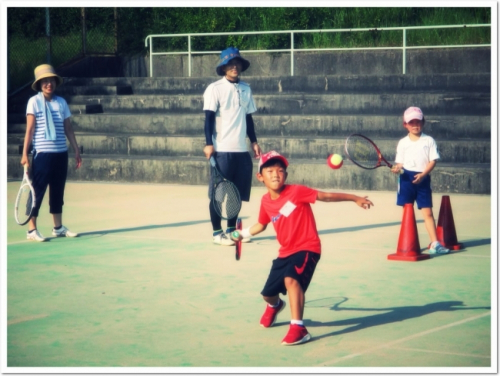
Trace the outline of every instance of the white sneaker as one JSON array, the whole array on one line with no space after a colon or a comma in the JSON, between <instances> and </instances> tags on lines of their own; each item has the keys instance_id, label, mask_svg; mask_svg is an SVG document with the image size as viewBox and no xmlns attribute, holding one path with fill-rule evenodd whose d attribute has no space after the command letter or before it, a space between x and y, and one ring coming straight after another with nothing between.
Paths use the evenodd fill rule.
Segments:
<instances>
[{"instance_id":1,"label":"white sneaker","mask_svg":"<svg viewBox=\"0 0 500 376\"><path fill-rule=\"evenodd\" d=\"M46 241L46 238L43 237L37 229L34 230L34 231L30 233L28 230L27 235L27 240L32 240L40 242L42 242Z\"/></svg>"},{"instance_id":2,"label":"white sneaker","mask_svg":"<svg viewBox=\"0 0 500 376\"><path fill-rule=\"evenodd\" d=\"M230 246L235 244L234 241L227 237L225 233L221 233L221 234L214 236L213 237L213 243L220 245L225 245Z\"/></svg>"},{"instance_id":3,"label":"white sneaker","mask_svg":"<svg viewBox=\"0 0 500 376\"><path fill-rule=\"evenodd\" d=\"M450 250L443 246L437 241L433 243L432 243L430 248L429 251L430 254L446 254L450 252Z\"/></svg>"},{"instance_id":4,"label":"white sneaker","mask_svg":"<svg viewBox=\"0 0 500 376\"><path fill-rule=\"evenodd\" d=\"M61 228L57 230L54 227L51 234L58 237L77 237L78 235L79 234L69 231L65 226L61 226Z\"/></svg>"}]
</instances>

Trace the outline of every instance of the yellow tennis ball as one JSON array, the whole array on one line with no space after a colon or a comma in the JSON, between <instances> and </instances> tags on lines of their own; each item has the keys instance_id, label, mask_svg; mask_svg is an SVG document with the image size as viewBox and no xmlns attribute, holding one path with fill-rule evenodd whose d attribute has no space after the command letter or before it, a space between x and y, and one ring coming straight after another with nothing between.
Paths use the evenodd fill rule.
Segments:
<instances>
[{"instance_id":1,"label":"yellow tennis ball","mask_svg":"<svg viewBox=\"0 0 500 376\"><path fill-rule=\"evenodd\" d=\"M339 169L343 164L343 159L341 155L337 154L333 154L328 157L327 162L328 166L333 169Z\"/></svg>"},{"instance_id":2,"label":"yellow tennis ball","mask_svg":"<svg viewBox=\"0 0 500 376\"><path fill-rule=\"evenodd\" d=\"M331 161L333 165L338 165L342 163L343 161L343 159L341 155L337 154L333 154L331 158Z\"/></svg>"}]
</instances>

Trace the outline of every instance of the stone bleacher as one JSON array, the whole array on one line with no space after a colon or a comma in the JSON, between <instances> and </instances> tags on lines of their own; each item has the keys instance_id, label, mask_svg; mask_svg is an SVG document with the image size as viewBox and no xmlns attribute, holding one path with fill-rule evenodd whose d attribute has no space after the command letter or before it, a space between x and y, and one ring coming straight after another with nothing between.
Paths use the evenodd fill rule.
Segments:
<instances>
[{"instance_id":1,"label":"stone bleacher","mask_svg":"<svg viewBox=\"0 0 500 376\"><path fill-rule=\"evenodd\" d=\"M398 140L406 135L401 115L408 106L421 106L426 118L425 131L436 139L442 157L432 174L433 191L445 193L491 194L491 75L487 73L442 73L430 75L372 75L292 76L272 77L243 76L243 80L251 84L258 110L254 115L257 137L263 151L277 150L290 160L289 182L305 184L316 188L348 190L397 190L397 178L385 167L367 172L346 160L340 170L331 170L325 162L330 153L343 154L343 142L350 133L362 133L375 141L389 161L393 161ZM209 165L203 154L204 136L203 92L210 83L219 78L215 77L182 78L162 77L65 78L65 83L56 92L66 99L73 115L72 122L78 142L83 150L81 168L75 171L73 157L70 152L69 180L184 184L207 184ZM8 152L8 178L15 179L21 178L23 171L19 162L26 124L25 113L27 100L34 92L26 90L9 100L7 136ZM261 185L255 178L254 185Z\"/></svg>"}]
</instances>

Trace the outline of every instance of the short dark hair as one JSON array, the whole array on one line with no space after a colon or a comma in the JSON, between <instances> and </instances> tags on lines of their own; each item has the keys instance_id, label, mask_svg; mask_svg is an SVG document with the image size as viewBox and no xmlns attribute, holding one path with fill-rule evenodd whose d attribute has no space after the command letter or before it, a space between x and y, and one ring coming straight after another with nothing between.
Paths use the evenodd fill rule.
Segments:
<instances>
[{"instance_id":1,"label":"short dark hair","mask_svg":"<svg viewBox=\"0 0 500 376\"><path fill-rule=\"evenodd\" d=\"M272 158L262 165L260 166L259 173L262 173L263 168L265 168L279 164L281 168L282 167L286 172L287 167L283 161L277 158Z\"/></svg>"}]
</instances>

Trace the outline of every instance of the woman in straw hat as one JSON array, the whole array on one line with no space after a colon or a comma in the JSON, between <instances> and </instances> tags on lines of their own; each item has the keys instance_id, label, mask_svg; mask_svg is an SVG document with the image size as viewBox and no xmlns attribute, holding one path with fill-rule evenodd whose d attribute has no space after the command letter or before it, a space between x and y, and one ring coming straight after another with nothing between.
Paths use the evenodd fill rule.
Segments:
<instances>
[{"instance_id":1,"label":"woman in straw hat","mask_svg":"<svg viewBox=\"0 0 500 376\"><path fill-rule=\"evenodd\" d=\"M30 162L28 155L31 145L33 145L33 153L31 167L31 176L36 198L36 205L33 211L33 215L28 224L27 240L42 241L46 240L37 229L37 219L42 201L48 186L49 188L49 204L54 224L52 235L74 237L79 235L68 230L62 223L62 212L65 184L67 176L68 162L68 150L66 137L75 153L76 169L80 168L82 161L78 146L70 120L71 113L66 101L53 93L63 82L62 78L56 74L54 69L51 65L43 64L34 69L35 79L31 87L37 94L29 99L27 107L27 124L21 164L29 166Z\"/></svg>"}]
</instances>

